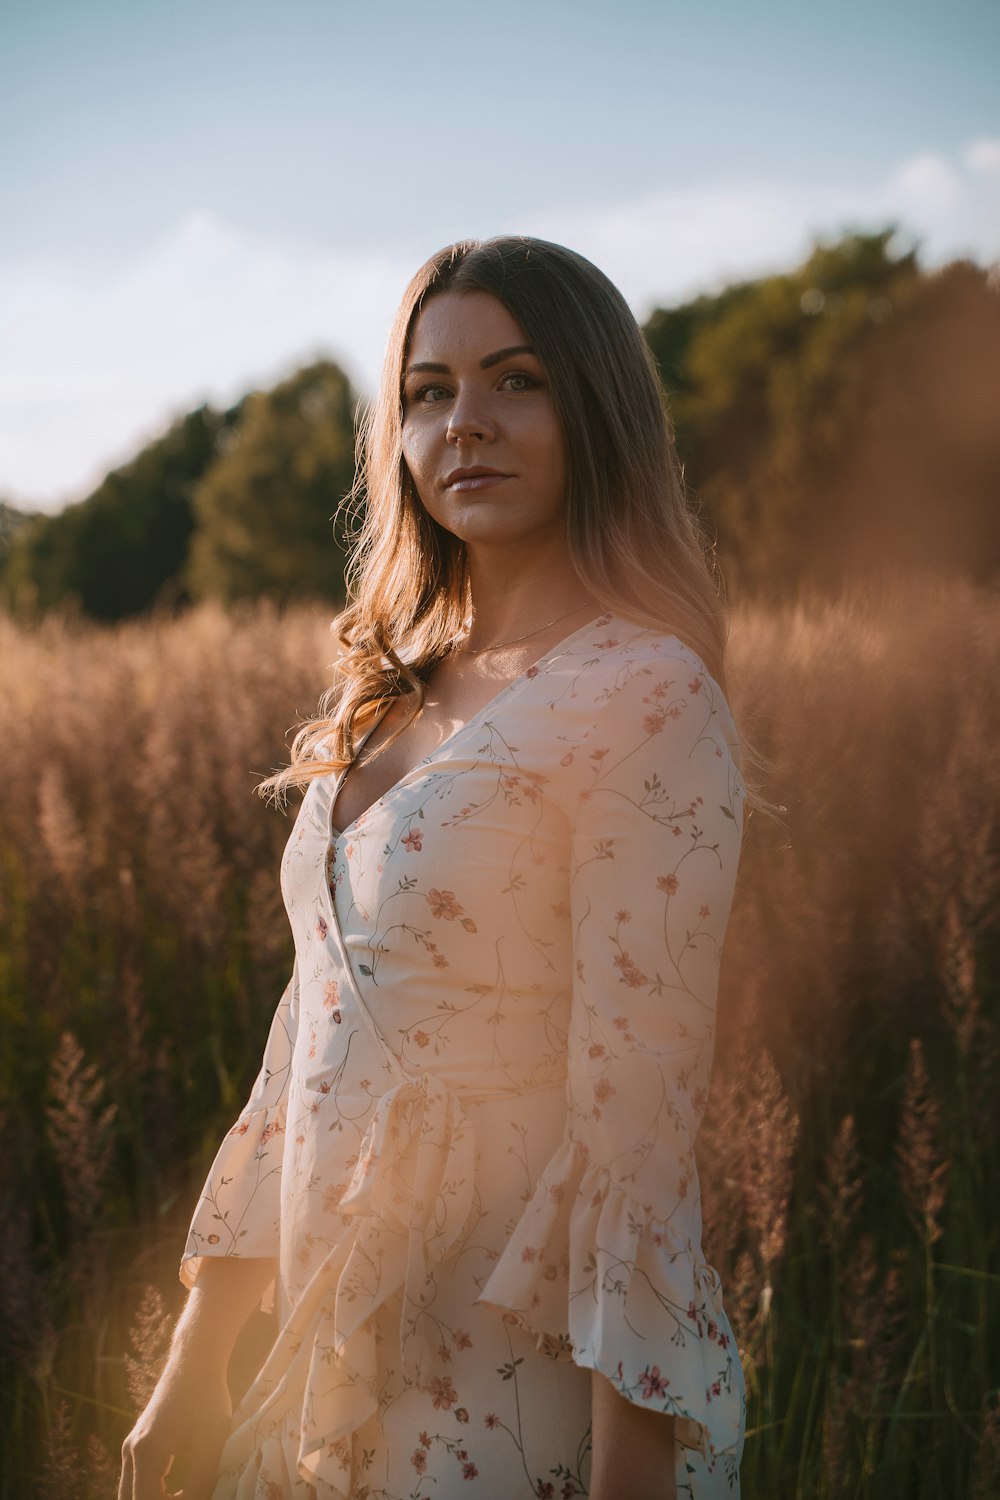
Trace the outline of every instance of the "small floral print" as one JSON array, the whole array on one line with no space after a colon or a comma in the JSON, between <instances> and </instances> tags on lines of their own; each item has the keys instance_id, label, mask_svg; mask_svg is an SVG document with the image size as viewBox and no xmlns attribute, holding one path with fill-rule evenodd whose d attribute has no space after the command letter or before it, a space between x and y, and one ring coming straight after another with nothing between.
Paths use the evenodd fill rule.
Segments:
<instances>
[{"instance_id":1,"label":"small floral print","mask_svg":"<svg viewBox=\"0 0 1000 1500\"><path fill-rule=\"evenodd\" d=\"M500 1424L500 1420L496 1413L487 1413L484 1419L485 1426L489 1429L494 1429Z\"/></svg>"},{"instance_id":2,"label":"small floral print","mask_svg":"<svg viewBox=\"0 0 1000 1500\"><path fill-rule=\"evenodd\" d=\"M339 988L337 982L331 979L326 982L324 989L324 993L323 1004L326 1009L332 1009L339 1005Z\"/></svg>"},{"instance_id":3,"label":"small floral print","mask_svg":"<svg viewBox=\"0 0 1000 1500\"><path fill-rule=\"evenodd\" d=\"M449 1411L458 1399L458 1394L450 1376L440 1377L436 1376L431 1380L430 1387L433 1406L437 1409L443 1408Z\"/></svg>"},{"instance_id":4,"label":"small floral print","mask_svg":"<svg viewBox=\"0 0 1000 1500\"><path fill-rule=\"evenodd\" d=\"M423 847L423 835L421 830L417 829L413 829L404 835L401 841L404 847L411 853L421 852Z\"/></svg>"},{"instance_id":5,"label":"small floral print","mask_svg":"<svg viewBox=\"0 0 1000 1500\"><path fill-rule=\"evenodd\" d=\"M679 887L679 882L677 876L673 874L659 876L656 882L657 888L669 895L675 895Z\"/></svg>"},{"instance_id":6,"label":"small floral print","mask_svg":"<svg viewBox=\"0 0 1000 1500\"><path fill-rule=\"evenodd\" d=\"M469 1422L469 1413L466 1407L458 1407L454 1413L456 1420L461 1423L466 1424Z\"/></svg>"},{"instance_id":7,"label":"small floral print","mask_svg":"<svg viewBox=\"0 0 1000 1500\"><path fill-rule=\"evenodd\" d=\"M324 1190L323 1201L323 1212L328 1213L336 1212L346 1191L346 1184L328 1184Z\"/></svg>"},{"instance_id":8,"label":"small floral print","mask_svg":"<svg viewBox=\"0 0 1000 1500\"><path fill-rule=\"evenodd\" d=\"M479 1472L475 1463L471 1461L465 1461L463 1464L463 1479L470 1480L476 1478Z\"/></svg>"},{"instance_id":9,"label":"small floral print","mask_svg":"<svg viewBox=\"0 0 1000 1500\"><path fill-rule=\"evenodd\" d=\"M667 1378L662 1376L658 1365L653 1365L642 1372L639 1377L642 1388L642 1394L645 1401L664 1394L670 1382Z\"/></svg>"},{"instance_id":10,"label":"small floral print","mask_svg":"<svg viewBox=\"0 0 1000 1500\"><path fill-rule=\"evenodd\" d=\"M649 983L647 976L640 970L631 957L625 950L621 950L613 960L614 966L619 970L621 975L620 982L632 988L642 988Z\"/></svg>"},{"instance_id":11,"label":"small floral print","mask_svg":"<svg viewBox=\"0 0 1000 1500\"><path fill-rule=\"evenodd\" d=\"M346 1440L341 1438L329 1445L327 1450L330 1455L336 1458L343 1469L349 1469L351 1459L350 1446Z\"/></svg>"},{"instance_id":12,"label":"small floral print","mask_svg":"<svg viewBox=\"0 0 1000 1500\"><path fill-rule=\"evenodd\" d=\"M427 1458L426 1453L422 1447L417 1447L411 1456L411 1462L418 1475L422 1475L426 1471L427 1463Z\"/></svg>"},{"instance_id":13,"label":"small floral print","mask_svg":"<svg viewBox=\"0 0 1000 1500\"><path fill-rule=\"evenodd\" d=\"M443 891L433 888L426 894L426 899L431 908L431 913L434 918L441 918L451 921L462 916L464 909L457 901L454 892L449 890Z\"/></svg>"}]
</instances>

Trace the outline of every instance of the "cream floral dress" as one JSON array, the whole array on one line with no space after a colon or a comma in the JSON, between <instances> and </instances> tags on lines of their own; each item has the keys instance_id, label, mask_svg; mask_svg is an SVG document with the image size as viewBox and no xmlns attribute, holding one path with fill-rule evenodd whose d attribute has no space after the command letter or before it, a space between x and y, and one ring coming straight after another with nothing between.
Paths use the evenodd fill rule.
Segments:
<instances>
[{"instance_id":1,"label":"cream floral dress","mask_svg":"<svg viewBox=\"0 0 1000 1500\"><path fill-rule=\"evenodd\" d=\"M570 636L514 681L342 833L330 823L339 778L316 778L302 801L283 856L280 879L297 953L248 1105L223 1141L195 1213L180 1275L192 1286L203 1255L278 1256L278 1338L234 1418L214 1499L517 1500L588 1493L591 1369L601 1370L628 1400L676 1417L678 1493L700 1500L738 1494L745 1407L743 1379L716 1272L703 1259L694 1139L707 1101L719 965L740 850L744 790L733 756L736 734L721 689L681 641L607 614Z\"/></svg>"}]
</instances>

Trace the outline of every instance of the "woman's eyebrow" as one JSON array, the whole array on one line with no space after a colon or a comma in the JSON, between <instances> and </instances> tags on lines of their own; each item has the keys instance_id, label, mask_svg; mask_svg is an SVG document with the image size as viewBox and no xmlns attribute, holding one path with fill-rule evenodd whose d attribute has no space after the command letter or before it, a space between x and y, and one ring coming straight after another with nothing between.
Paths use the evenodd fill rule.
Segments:
<instances>
[{"instance_id":1,"label":"woman's eyebrow","mask_svg":"<svg viewBox=\"0 0 1000 1500\"><path fill-rule=\"evenodd\" d=\"M479 362L482 369L487 369L508 358L520 355L535 355L535 351L531 345L519 345L508 347L492 353L486 356ZM410 364L407 369L407 375L418 372L429 373L450 374L450 367L443 363L424 361Z\"/></svg>"},{"instance_id":2,"label":"woman's eyebrow","mask_svg":"<svg viewBox=\"0 0 1000 1500\"><path fill-rule=\"evenodd\" d=\"M510 357L527 354L534 355L535 351L529 344L508 347L486 356L480 362L481 368L486 369Z\"/></svg>"}]
</instances>

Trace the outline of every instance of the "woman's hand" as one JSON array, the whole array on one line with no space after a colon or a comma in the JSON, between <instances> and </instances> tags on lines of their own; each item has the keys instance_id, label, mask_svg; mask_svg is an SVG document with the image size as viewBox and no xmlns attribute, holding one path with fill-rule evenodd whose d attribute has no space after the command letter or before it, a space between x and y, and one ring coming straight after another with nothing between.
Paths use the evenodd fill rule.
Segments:
<instances>
[{"instance_id":1,"label":"woman's hand","mask_svg":"<svg viewBox=\"0 0 1000 1500\"><path fill-rule=\"evenodd\" d=\"M238 1333L278 1270L275 1259L205 1258L176 1327L167 1363L150 1400L123 1444L118 1500L159 1500L167 1491L164 1482L168 1473L181 1480L183 1500L209 1500L215 1485L219 1457L229 1431L232 1409L227 1379L228 1364Z\"/></svg>"},{"instance_id":2,"label":"woman's hand","mask_svg":"<svg viewBox=\"0 0 1000 1500\"><path fill-rule=\"evenodd\" d=\"M626 1496L631 1500L677 1500L674 1418L631 1403L617 1391L607 1378L595 1370L592 1374L592 1451L590 1500L620 1500Z\"/></svg>"},{"instance_id":3,"label":"woman's hand","mask_svg":"<svg viewBox=\"0 0 1000 1500\"><path fill-rule=\"evenodd\" d=\"M177 1458L184 1500L209 1500L215 1485L219 1457L229 1429L232 1407L224 1369L211 1371L178 1361L167 1366L151 1398L123 1445L118 1500L160 1500L166 1488L164 1483Z\"/></svg>"}]
</instances>

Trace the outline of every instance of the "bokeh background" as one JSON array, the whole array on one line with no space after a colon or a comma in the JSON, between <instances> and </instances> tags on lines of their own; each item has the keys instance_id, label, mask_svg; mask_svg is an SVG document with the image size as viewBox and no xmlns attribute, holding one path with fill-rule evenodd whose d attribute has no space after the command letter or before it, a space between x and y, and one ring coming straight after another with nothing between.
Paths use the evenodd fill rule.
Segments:
<instances>
[{"instance_id":1,"label":"bokeh background","mask_svg":"<svg viewBox=\"0 0 1000 1500\"><path fill-rule=\"evenodd\" d=\"M743 1491L749 1497L991 1497L1000 1492L1000 1257L998 1253L1000 777L1000 9L990 0L738 4L568 0L426 9L389 0L132 4L0 3L0 885L0 1488L6 1496L112 1497L116 1450L156 1377L181 1299L175 1270L191 1205L219 1136L243 1101L292 958L276 871L292 819L252 794L326 684L348 536L337 509L352 480L354 434L404 282L429 253L455 238L524 231L572 245L613 276L642 322L663 377L688 486L715 548L734 611L729 673L734 708L762 761L761 792L785 811L751 819L723 974L715 1090L700 1143L708 1256L721 1270L751 1393ZM250 1326L231 1370L237 1392L269 1334L263 1313Z\"/></svg>"}]
</instances>

